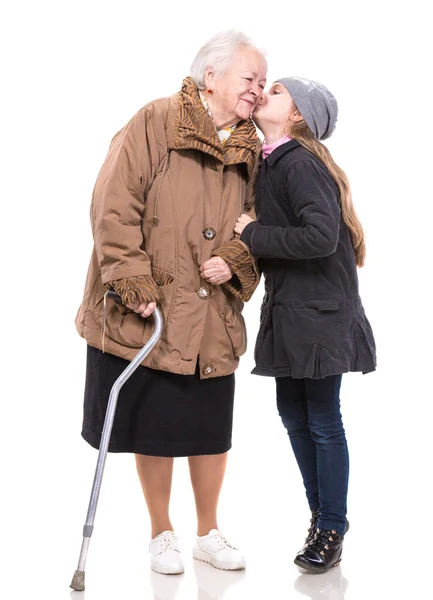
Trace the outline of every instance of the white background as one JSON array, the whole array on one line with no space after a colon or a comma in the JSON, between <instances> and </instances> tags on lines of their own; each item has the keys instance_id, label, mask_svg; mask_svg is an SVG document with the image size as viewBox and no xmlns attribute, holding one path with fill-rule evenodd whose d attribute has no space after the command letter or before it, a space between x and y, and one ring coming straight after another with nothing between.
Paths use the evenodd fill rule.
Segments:
<instances>
[{"instance_id":1,"label":"white background","mask_svg":"<svg viewBox=\"0 0 433 600\"><path fill-rule=\"evenodd\" d=\"M343 379L342 405L351 458L349 517L352 527L346 541L342 566L327 576L301 576L291 561L303 541L309 516L300 477L275 407L273 379L250 376L262 287L245 309L250 345L238 372L233 446L220 506L220 528L247 555L247 573L223 573L193 562L190 555L195 529L194 507L185 458L176 461L171 513L184 551L187 572L181 577L150 576L147 554L149 527L132 455L109 455L87 566L86 594L71 593L71 598L94 600L117 598L165 600L271 598L377 599L398 597L431 598L431 485L432 353L430 236L432 214L431 87L431 29L426 2L338 2L132 1L91 0L21 2L17 0L1 8L0 31L2 66L1 117L2 411L1 546L2 598L70 599L68 586L78 559L83 526L97 453L80 438L86 343L75 333L74 318L81 299L92 242L89 221L90 193L112 137L145 102L177 92L197 50L215 32L229 28L240 28L267 51L270 83L280 76L298 75L322 81L333 91L340 105L339 124L328 146L351 180L356 207L367 233L368 261L359 274L363 301L377 339L379 368L375 375L350 374Z\"/></svg>"}]
</instances>

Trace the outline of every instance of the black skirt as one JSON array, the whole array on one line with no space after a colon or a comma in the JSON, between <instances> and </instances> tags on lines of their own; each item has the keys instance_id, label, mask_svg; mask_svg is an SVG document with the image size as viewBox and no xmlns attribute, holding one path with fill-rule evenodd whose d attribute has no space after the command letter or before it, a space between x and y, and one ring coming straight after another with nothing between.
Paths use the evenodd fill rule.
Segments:
<instances>
[{"instance_id":1,"label":"black skirt","mask_svg":"<svg viewBox=\"0 0 433 600\"><path fill-rule=\"evenodd\" d=\"M179 375L140 366L124 384L119 395L108 452L127 452L153 456L174 457L226 453L231 447L235 379L234 375L202 380L197 367L195 375ZM129 363L121 358L88 346L82 437L94 448L99 447L110 390L115 381Z\"/></svg>"}]
</instances>

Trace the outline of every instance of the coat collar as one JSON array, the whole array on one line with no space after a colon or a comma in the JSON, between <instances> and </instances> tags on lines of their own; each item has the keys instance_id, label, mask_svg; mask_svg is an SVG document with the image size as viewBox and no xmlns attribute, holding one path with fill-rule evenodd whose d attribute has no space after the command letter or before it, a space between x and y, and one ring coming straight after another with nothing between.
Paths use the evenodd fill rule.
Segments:
<instances>
[{"instance_id":1,"label":"coat collar","mask_svg":"<svg viewBox=\"0 0 433 600\"><path fill-rule=\"evenodd\" d=\"M178 95L178 108L175 122L174 135L168 148L176 150L192 149L201 151L213 156L225 165L245 163L248 171L248 178L252 176L256 159L260 150L260 144L255 127L251 119L238 123L236 129L227 141L224 147L222 146L213 122L202 103L196 86L191 77L186 77L183 82L182 88Z\"/></svg>"},{"instance_id":2,"label":"coat collar","mask_svg":"<svg viewBox=\"0 0 433 600\"><path fill-rule=\"evenodd\" d=\"M283 156L301 145L297 140L293 139L283 144L275 149L265 160L267 161L268 165L272 166Z\"/></svg>"}]
</instances>

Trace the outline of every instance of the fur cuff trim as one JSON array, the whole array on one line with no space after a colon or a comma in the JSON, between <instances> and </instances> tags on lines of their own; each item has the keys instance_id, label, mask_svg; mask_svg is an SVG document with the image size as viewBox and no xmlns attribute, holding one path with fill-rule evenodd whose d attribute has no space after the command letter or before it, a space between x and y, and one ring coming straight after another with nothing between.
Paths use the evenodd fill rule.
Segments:
<instances>
[{"instance_id":1,"label":"fur cuff trim","mask_svg":"<svg viewBox=\"0 0 433 600\"><path fill-rule=\"evenodd\" d=\"M230 267L235 276L232 279L223 285L224 288L242 301L248 301L253 294L259 283L260 276L256 261L252 255L247 245L242 242L238 239L234 239L215 251L211 255L221 257Z\"/></svg>"},{"instance_id":2,"label":"fur cuff trim","mask_svg":"<svg viewBox=\"0 0 433 600\"><path fill-rule=\"evenodd\" d=\"M119 294L124 305L138 303L143 303L156 302L161 298L161 294L157 284L153 278L153 277L145 275L131 277L112 281L106 284L106 289L113 288L117 294Z\"/></svg>"}]
</instances>

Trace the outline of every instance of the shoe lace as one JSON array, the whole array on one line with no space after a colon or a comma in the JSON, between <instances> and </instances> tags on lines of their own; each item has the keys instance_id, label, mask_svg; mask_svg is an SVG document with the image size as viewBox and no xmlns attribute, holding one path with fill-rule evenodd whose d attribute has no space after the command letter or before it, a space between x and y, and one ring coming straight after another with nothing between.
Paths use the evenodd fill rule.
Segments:
<instances>
[{"instance_id":1,"label":"shoe lace","mask_svg":"<svg viewBox=\"0 0 433 600\"><path fill-rule=\"evenodd\" d=\"M222 548L236 549L234 547L222 534L217 534L219 535L215 536L216 541L221 545L221 549Z\"/></svg>"},{"instance_id":2,"label":"shoe lace","mask_svg":"<svg viewBox=\"0 0 433 600\"><path fill-rule=\"evenodd\" d=\"M168 549L175 551L179 551L177 544L176 537L175 539L174 534L168 533L161 537L160 540L160 552L164 552Z\"/></svg>"},{"instance_id":3,"label":"shoe lace","mask_svg":"<svg viewBox=\"0 0 433 600\"><path fill-rule=\"evenodd\" d=\"M315 535L317 531L317 526L318 518L317 516L313 516L310 520L310 526L308 530L307 535L305 542L305 544L310 544L314 539Z\"/></svg>"},{"instance_id":4,"label":"shoe lace","mask_svg":"<svg viewBox=\"0 0 433 600\"><path fill-rule=\"evenodd\" d=\"M314 538L310 545L313 550L319 553L324 556L326 552L330 549L331 545L335 540L335 535L337 535L334 530L323 530L318 528Z\"/></svg>"}]
</instances>

